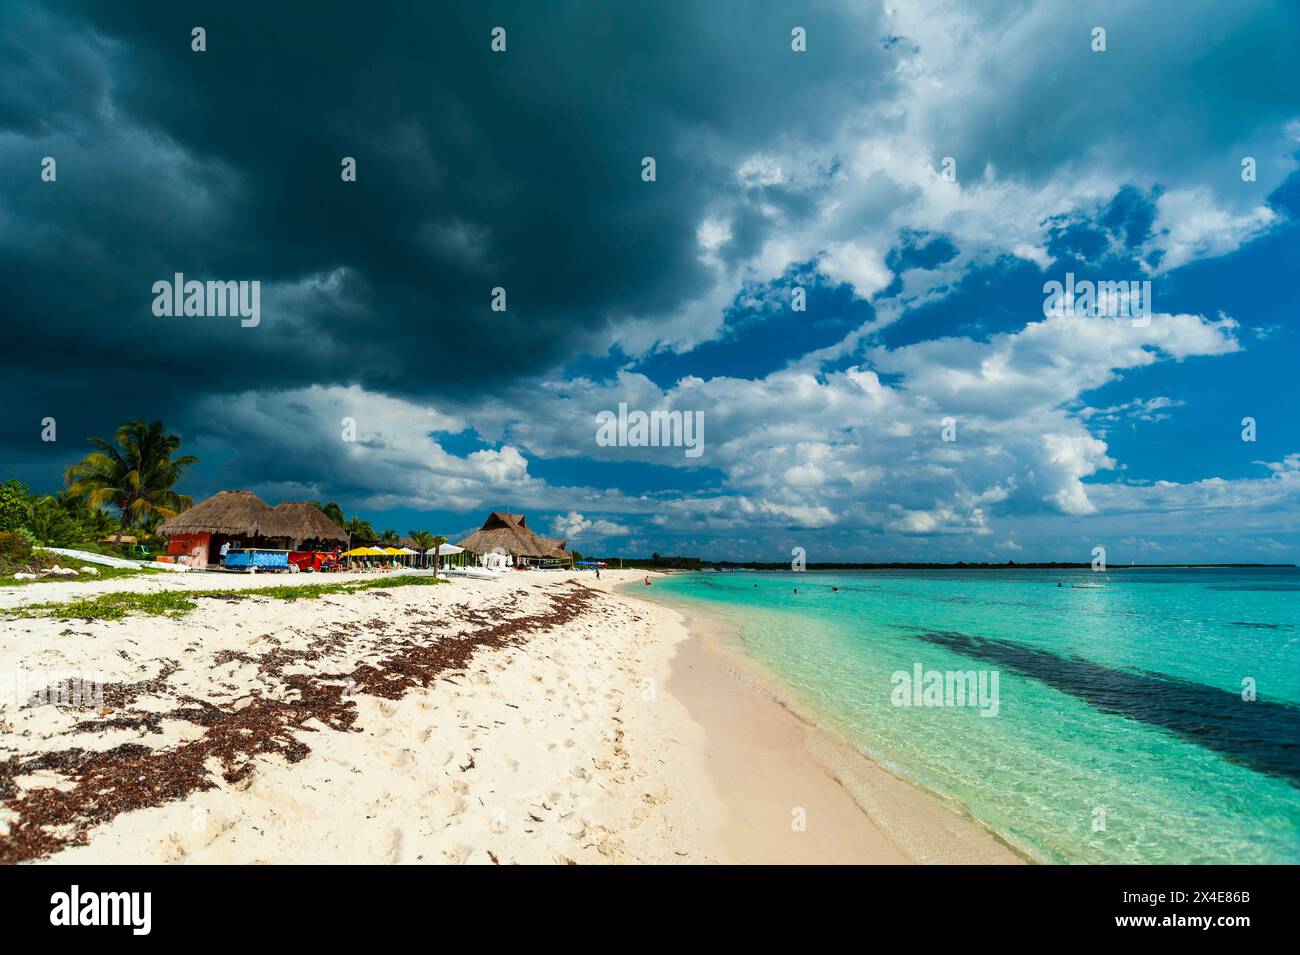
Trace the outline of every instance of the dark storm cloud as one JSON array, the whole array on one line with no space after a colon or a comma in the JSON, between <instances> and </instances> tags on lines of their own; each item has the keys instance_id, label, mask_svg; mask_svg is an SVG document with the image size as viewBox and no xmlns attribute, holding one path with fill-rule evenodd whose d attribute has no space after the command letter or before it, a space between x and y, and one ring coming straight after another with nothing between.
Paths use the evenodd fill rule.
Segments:
<instances>
[{"instance_id":1,"label":"dark storm cloud","mask_svg":"<svg viewBox=\"0 0 1300 955\"><path fill-rule=\"evenodd\" d=\"M1236 160L1248 152L1279 168L1291 165L1271 148L1300 96L1300 73L1293 64L1300 38L1300 6L1272 0L1242 0L1229 8L1215 0L1180 0L1173 18L1168 5L1104 0L1094 3L1035 4L1019 0L985 0L938 24L945 48L928 50L975 63L979 49L1011 36L1016 40L1015 53L981 64L981 74L939 93L951 107L931 113L928 137L958 159L966 175L979 176L988 168L1025 181L1042 180L1068 161L1089 165L1103 152L1116 166L1152 171L1165 182L1190 178L1228 184L1237 176ZM1094 50L1093 30L1105 29L1105 51Z\"/></svg>"},{"instance_id":2,"label":"dark storm cloud","mask_svg":"<svg viewBox=\"0 0 1300 955\"><path fill-rule=\"evenodd\" d=\"M829 5L814 4L794 13L767 3L618 5L618 16L576 3L408 4L384 16L368 5L224 4L197 11L168 4L13 5L6 15L0 95L4 197L0 205L0 267L8 319L7 373L72 430L116 415L168 413L192 394L348 382L421 397L541 373L607 342L610 322L655 322L707 291L713 279L698 260L697 225L709 206L739 192L735 165L766 142L817 137L835 128L834 102L875 96L893 66L869 22L843 23ZM263 285L262 325L253 330L224 319L154 317L151 285L178 272L197 279L259 279ZM815 69L789 50L790 27L806 26L817 51ZM31 423L6 416L6 439L31 441ZM508 290L509 312L492 314L489 291L498 284ZM658 183L640 182L640 160L650 154L658 161ZM58 183L39 181L40 159L58 159ZM490 29L508 30L508 53L489 51ZM358 183L339 180L343 156L357 158ZM190 29L207 29L207 53L190 51Z\"/></svg>"}]
</instances>

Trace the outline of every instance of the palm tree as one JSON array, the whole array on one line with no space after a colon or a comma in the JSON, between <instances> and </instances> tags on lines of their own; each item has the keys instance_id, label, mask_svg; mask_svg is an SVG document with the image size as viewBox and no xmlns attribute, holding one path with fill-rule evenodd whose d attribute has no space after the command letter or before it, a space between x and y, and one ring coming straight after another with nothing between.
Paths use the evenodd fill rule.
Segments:
<instances>
[{"instance_id":1,"label":"palm tree","mask_svg":"<svg viewBox=\"0 0 1300 955\"><path fill-rule=\"evenodd\" d=\"M326 505L319 502L312 502L314 506L321 510L324 515L340 527L346 529L347 521L342 508L336 502L330 502Z\"/></svg>"},{"instance_id":2,"label":"palm tree","mask_svg":"<svg viewBox=\"0 0 1300 955\"><path fill-rule=\"evenodd\" d=\"M436 546L434 535L427 531L419 530L421 531L409 530L408 535L419 550L427 557L427 552Z\"/></svg>"},{"instance_id":3,"label":"palm tree","mask_svg":"<svg viewBox=\"0 0 1300 955\"><path fill-rule=\"evenodd\" d=\"M95 450L65 472L65 482L69 492L83 498L92 507L115 506L121 511L114 544L118 545L129 524L153 515L167 519L193 505L192 497L176 493L173 489L187 467L199 461L193 454L172 458L182 441L178 436L166 433L162 421L147 423L143 421L125 422L116 430L115 445L97 436L89 439Z\"/></svg>"},{"instance_id":4,"label":"palm tree","mask_svg":"<svg viewBox=\"0 0 1300 955\"><path fill-rule=\"evenodd\" d=\"M96 540L113 532L118 523L110 514L100 507L92 507L81 497L65 489L47 497L49 502L63 511L76 525L80 534L87 541Z\"/></svg>"},{"instance_id":5,"label":"palm tree","mask_svg":"<svg viewBox=\"0 0 1300 955\"><path fill-rule=\"evenodd\" d=\"M41 544L49 546L66 547L75 545L80 539L80 528L74 517L70 515L55 497L47 495L33 501L28 507L27 514L26 527Z\"/></svg>"},{"instance_id":6,"label":"palm tree","mask_svg":"<svg viewBox=\"0 0 1300 955\"><path fill-rule=\"evenodd\" d=\"M369 522L357 516L353 516L341 526L349 535L349 545L354 541L374 541L377 536Z\"/></svg>"},{"instance_id":7,"label":"palm tree","mask_svg":"<svg viewBox=\"0 0 1300 955\"><path fill-rule=\"evenodd\" d=\"M390 544L400 542L400 537L394 529L385 529L382 533L379 539L379 543L386 543Z\"/></svg>"}]
</instances>

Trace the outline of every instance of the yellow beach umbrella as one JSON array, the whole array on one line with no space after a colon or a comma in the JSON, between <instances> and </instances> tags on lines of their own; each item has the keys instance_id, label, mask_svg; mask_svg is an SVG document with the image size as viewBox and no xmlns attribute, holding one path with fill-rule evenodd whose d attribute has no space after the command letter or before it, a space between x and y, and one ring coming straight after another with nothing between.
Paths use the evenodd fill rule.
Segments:
<instances>
[{"instance_id":1,"label":"yellow beach umbrella","mask_svg":"<svg viewBox=\"0 0 1300 955\"><path fill-rule=\"evenodd\" d=\"M387 552L378 548L368 547L358 547L344 553L340 556L349 557L376 556L386 556Z\"/></svg>"}]
</instances>

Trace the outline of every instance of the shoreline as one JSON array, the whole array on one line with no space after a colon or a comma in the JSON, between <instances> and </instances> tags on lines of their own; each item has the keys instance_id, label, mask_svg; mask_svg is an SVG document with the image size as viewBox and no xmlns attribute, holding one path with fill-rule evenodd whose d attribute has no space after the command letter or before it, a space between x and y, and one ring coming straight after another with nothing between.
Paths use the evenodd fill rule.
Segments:
<instances>
[{"instance_id":1,"label":"shoreline","mask_svg":"<svg viewBox=\"0 0 1300 955\"><path fill-rule=\"evenodd\" d=\"M733 749L750 730L742 730L710 704L721 688L729 687L750 698L747 705L739 704L749 727L756 716L767 715L766 723L780 725L787 750L783 758L787 772L805 775L818 774L847 797L874 833L885 841L893 858L860 860L928 864L1034 864L1038 862L974 818L958 804L897 775L859 751L851 742L820 722L810 708L780 686L779 679L745 651L737 623L696 606L645 595L625 583L617 592L671 609L681 615L691 636L674 657L674 674L681 668L711 666L715 671L711 680L693 685L682 679L676 684L691 715L701 723L712 744ZM723 771L715 782L723 790L723 803L735 803L746 798L743 789ZM854 820L840 816L841 822L851 827Z\"/></svg>"},{"instance_id":2,"label":"shoreline","mask_svg":"<svg viewBox=\"0 0 1300 955\"><path fill-rule=\"evenodd\" d=\"M296 600L256 591L319 581L240 575L219 593L196 574L26 588L0 603L14 609L39 600L121 592L208 591L181 614L86 620L62 615L7 617L0 629L0 671L93 674L104 683L104 698L92 708L0 698L0 746L15 755L0 764L0 860L39 863L395 863L399 864L806 863L1020 861L926 793L890 775L820 730L725 649L726 636L701 617L619 585L644 578L642 571L613 571L596 580L588 573L511 574L499 579L349 591Z\"/></svg>"}]
</instances>

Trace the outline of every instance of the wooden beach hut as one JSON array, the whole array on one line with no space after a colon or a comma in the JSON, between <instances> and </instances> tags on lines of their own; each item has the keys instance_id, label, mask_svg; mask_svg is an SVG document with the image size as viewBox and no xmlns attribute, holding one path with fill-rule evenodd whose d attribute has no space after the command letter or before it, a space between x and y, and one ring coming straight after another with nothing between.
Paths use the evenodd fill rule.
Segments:
<instances>
[{"instance_id":1,"label":"wooden beach hut","mask_svg":"<svg viewBox=\"0 0 1300 955\"><path fill-rule=\"evenodd\" d=\"M275 507L275 511L289 520L296 530L293 542L295 550L330 550L337 546L347 547L350 543L349 534L326 516L320 509L310 502L283 502Z\"/></svg>"},{"instance_id":2,"label":"wooden beach hut","mask_svg":"<svg viewBox=\"0 0 1300 955\"><path fill-rule=\"evenodd\" d=\"M350 535L322 512L320 508L309 502L283 502L274 509L292 523L296 531L292 550L288 557L289 562L301 571L314 572L337 569L337 552L351 545Z\"/></svg>"},{"instance_id":3,"label":"wooden beach hut","mask_svg":"<svg viewBox=\"0 0 1300 955\"><path fill-rule=\"evenodd\" d=\"M492 553L504 554L513 558L516 565L526 564L551 565L571 562L565 541L541 537L526 525L526 515L516 515L503 512L492 512L479 530L460 542L458 546L479 557Z\"/></svg>"},{"instance_id":4,"label":"wooden beach hut","mask_svg":"<svg viewBox=\"0 0 1300 955\"><path fill-rule=\"evenodd\" d=\"M222 491L167 521L158 529L168 540L167 553L197 568L205 568L211 563L219 565L221 546L228 543L231 549L252 548L287 549L296 536L297 530L294 524L251 492L241 491Z\"/></svg>"}]
</instances>

